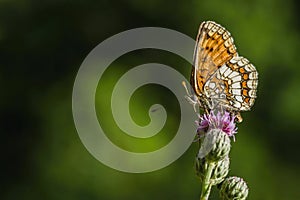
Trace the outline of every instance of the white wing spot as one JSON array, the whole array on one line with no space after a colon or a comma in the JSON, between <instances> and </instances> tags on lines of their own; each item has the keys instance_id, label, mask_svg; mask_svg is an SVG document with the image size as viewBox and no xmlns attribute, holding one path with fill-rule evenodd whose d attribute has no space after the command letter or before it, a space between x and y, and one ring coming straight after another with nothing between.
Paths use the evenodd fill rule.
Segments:
<instances>
[{"instance_id":1,"label":"white wing spot","mask_svg":"<svg viewBox=\"0 0 300 200\"><path fill-rule=\"evenodd\" d=\"M242 80L242 77L240 76L236 76L232 78L232 82L237 82Z\"/></svg>"},{"instance_id":2,"label":"white wing spot","mask_svg":"<svg viewBox=\"0 0 300 200\"><path fill-rule=\"evenodd\" d=\"M237 82L232 84L232 88L241 88L241 86L240 82Z\"/></svg>"},{"instance_id":3,"label":"white wing spot","mask_svg":"<svg viewBox=\"0 0 300 200\"><path fill-rule=\"evenodd\" d=\"M224 74L225 78L226 77L233 71L230 69L228 67Z\"/></svg>"},{"instance_id":4,"label":"white wing spot","mask_svg":"<svg viewBox=\"0 0 300 200\"><path fill-rule=\"evenodd\" d=\"M210 88L213 89L217 86L216 85L214 82L210 82L209 85Z\"/></svg>"},{"instance_id":5,"label":"white wing spot","mask_svg":"<svg viewBox=\"0 0 300 200\"><path fill-rule=\"evenodd\" d=\"M235 97L237 101L242 102L243 102L242 96L237 96Z\"/></svg>"},{"instance_id":6,"label":"white wing spot","mask_svg":"<svg viewBox=\"0 0 300 200\"><path fill-rule=\"evenodd\" d=\"M232 78L236 76L240 74L239 73L235 71L234 71L227 77Z\"/></svg>"},{"instance_id":7,"label":"white wing spot","mask_svg":"<svg viewBox=\"0 0 300 200\"><path fill-rule=\"evenodd\" d=\"M239 89L233 89L232 92L233 95L241 95L241 90Z\"/></svg>"},{"instance_id":8,"label":"white wing spot","mask_svg":"<svg viewBox=\"0 0 300 200\"><path fill-rule=\"evenodd\" d=\"M228 69L230 69L225 65L221 65L223 66L219 69L221 74L225 74L223 73Z\"/></svg>"},{"instance_id":9,"label":"white wing spot","mask_svg":"<svg viewBox=\"0 0 300 200\"><path fill-rule=\"evenodd\" d=\"M235 101L234 104L235 107L240 108L241 107L241 103L237 101Z\"/></svg>"}]
</instances>

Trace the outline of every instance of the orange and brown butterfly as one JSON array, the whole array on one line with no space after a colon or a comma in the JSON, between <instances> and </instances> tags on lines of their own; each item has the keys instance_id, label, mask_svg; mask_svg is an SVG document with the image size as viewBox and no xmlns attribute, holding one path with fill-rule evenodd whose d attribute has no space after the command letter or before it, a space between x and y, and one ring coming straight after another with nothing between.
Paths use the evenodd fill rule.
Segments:
<instances>
[{"instance_id":1,"label":"orange and brown butterfly","mask_svg":"<svg viewBox=\"0 0 300 200\"><path fill-rule=\"evenodd\" d=\"M195 45L193 67L190 81L198 101L201 108L208 112L216 106L220 106L233 114L237 117L238 121L243 121L240 115L240 111L245 111L250 110L255 101L258 81L258 74L255 67L245 58L238 55L237 51L230 33L222 26L212 21L205 21L200 26Z\"/></svg>"}]
</instances>

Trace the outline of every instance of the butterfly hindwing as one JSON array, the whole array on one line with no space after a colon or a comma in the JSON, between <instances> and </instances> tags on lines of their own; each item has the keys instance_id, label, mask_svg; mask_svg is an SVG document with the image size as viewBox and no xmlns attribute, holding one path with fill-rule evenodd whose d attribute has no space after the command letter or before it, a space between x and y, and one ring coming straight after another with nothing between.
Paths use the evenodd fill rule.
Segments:
<instances>
[{"instance_id":1,"label":"butterfly hindwing","mask_svg":"<svg viewBox=\"0 0 300 200\"><path fill-rule=\"evenodd\" d=\"M227 63L222 66L205 84L204 88L204 92L207 98L220 102L223 106L236 111L246 111L250 109L254 103L256 96L256 90L258 82L258 74L254 66L245 58L239 56L233 58Z\"/></svg>"}]
</instances>

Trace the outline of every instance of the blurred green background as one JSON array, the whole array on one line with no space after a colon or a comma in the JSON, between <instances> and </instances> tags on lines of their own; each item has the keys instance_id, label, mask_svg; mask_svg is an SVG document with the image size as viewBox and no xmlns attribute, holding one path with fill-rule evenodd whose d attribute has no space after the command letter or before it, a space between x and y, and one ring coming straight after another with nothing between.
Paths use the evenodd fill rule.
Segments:
<instances>
[{"instance_id":1,"label":"blurred green background","mask_svg":"<svg viewBox=\"0 0 300 200\"><path fill-rule=\"evenodd\" d=\"M193 164L198 145L194 143L183 156L166 168L146 174L129 174L116 171L105 166L91 156L80 141L73 122L71 106L71 96L74 79L82 61L93 48L107 38L122 31L138 27L155 26L173 29L195 38L200 23L205 20L214 20L227 28L233 36L240 55L247 57L257 68L259 75L258 97L252 111L243 114L244 122L238 125L239 131L231 152L231 175L243 176L250 188L249 199L259 200L288 199L300 199L299 181L300 177L300 85L299 48L300 44L299 5L295 0L264 0L244 1L198 0L184 1L138 0L116 1L50 0L46 1L20 0L1 0L0 5L0 53L1 121L1 180L0 199L61 199L88 200L101 199L105 200L124 199L199 199L201 183L195 175ZM99 84L96 100L96 107L100 123L108 133L111 140L123 148L137 152L150 151L164 146L176 133L180 113L178 103L171 92L157 85L147 85L136 91L130 104L130 109L133 119L140 125L146 125L149 121L147 113L151 104L158 103L164 105L168 112L168 122L160 134L145 141L131 138L118 129L108 107L113 86L124 73L136 65L152 62L162 63L173 67L189 78L191 68L190 64L173 54L157 50L139 50L122 56L112 64ZM211 199L218 199L218 193L214 190Z\"/></svg>"}]
</instances>

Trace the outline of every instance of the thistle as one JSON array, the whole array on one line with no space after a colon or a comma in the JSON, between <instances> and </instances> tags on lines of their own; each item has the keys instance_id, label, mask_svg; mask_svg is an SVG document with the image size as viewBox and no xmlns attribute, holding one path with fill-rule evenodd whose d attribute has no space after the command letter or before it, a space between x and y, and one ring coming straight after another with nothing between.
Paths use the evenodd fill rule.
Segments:
<instances>
[{"instance_id":1,"label":"thistle","mask_svg":"<svg viewBox=\"0 0 300 200\"><path fill-rule=\"evenodd\" d=\"M235 117L228 112L227 111L214 113L212 110L209 114L205 114L199 117L199 121L197 121L197 135L200 142L200 148L196 158L195 166L196 168L196 173L202 182L202 188L200 200L208 200L212 186L222 183L220 195L221 194L222 199L226 200L237 199L246 199L248 193L248 189L244 182L236 178L226 178L229 171L229 154L231 146L231 142L230 138L234 138L234 136L237 132L237 128L235 122Z\"/></svg>"},{"instance_id":2,"label":"thistle","mask_svg":"<svg viewBox=\"0 0 300 200\"><path fill-rule=\"evenodd\" d=\"M215 163L215 165L212 172L210 180L210 184L215 185L220 184L225 178L228 174L229 170L229 158L228 156L223 159ZM202 182L204 179L205 173L208 167L207 162L205 159L206 158L199 159L201 158L196 158L196 163L195 165L196 169L196 173L197 175L200 179Z\"/></svg>"},{"instance_id":3,"label":"thistle","mask_svg":"<svg viewBox=\"0 0 300 200\"><path fill-rule=\"evenodd\" d=\"M218 181L212 181L218 171L217 168L223 172L228 167L229 163L222 162L223 159L227 158L230 151L230 136L234 139L234 135L238 132L235 123L235 118L241 123L240 111L248 111L253 106L256 96L258 81L258 73L255 67L246 58L239 56L231 35L226 29L216 22L210 21L205 21L201 23L198 33L195 47L193 64L190 81L195 95L188 94L187 99L193 106L196 112L196 105L210 113L200 116L197 131L200 143L200 149L196 159L196 164L197 174L200 175L202 182L201 200L207 200L212 186L224 179L222 175ZM217 108L225 109L231 112L213 112ZM233 193L229 195L225 194L227 190L223 190L223 197L231 197ZM239 196L240 190L234 190L234 197Z\"/></svg>"},{"instance_id":4,"label":"thistle","mask_svg":"<svg viewBox=\"0 0 300 200\"><path fill-rule=\"evenodd\" d=\"M220 195L223 200L244 200L247 198L248 194L248 189L247 185L243 179L238 177L228 177L230 178L226 178L224 182L222 184L220 191Z\"/></svg>"}]
</instances>

